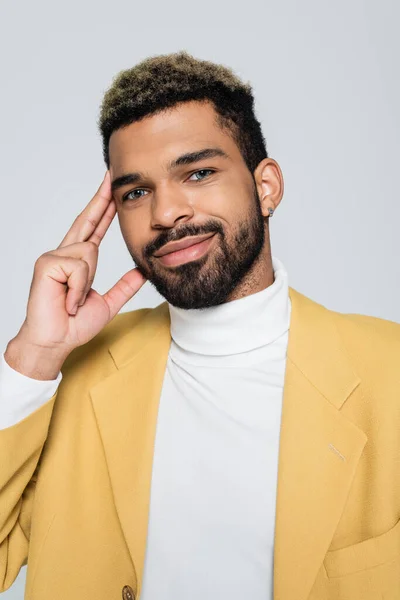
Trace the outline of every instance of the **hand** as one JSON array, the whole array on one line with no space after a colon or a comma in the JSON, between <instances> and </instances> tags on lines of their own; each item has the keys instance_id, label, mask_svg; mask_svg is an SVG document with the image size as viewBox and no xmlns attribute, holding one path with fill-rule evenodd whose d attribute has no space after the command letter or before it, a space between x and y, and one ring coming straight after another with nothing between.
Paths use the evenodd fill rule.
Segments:
<instances>
[{"instance_id":1,"label":"hand","mask_svg":"<svg viewBox=\"0 0 400 600\"><path fill-rule=\"evenodd\" d=\"M125 303L132 298L147 280L136 267L129 271L107 292L102 296L91 287L94 279L97 266L99 246L116 213L115 202L112 197L110 175L108 170L103 181L93 198L78 216L57 249L45 253L38 258L35 264L28 302L26 318L17 336L20 347L22 341L27 347L40 349L57 357L66 357L75 348L86 343L99 333L114 317ZM77 306L76 315L72 310Z\"/></svg>"}]
</instances>

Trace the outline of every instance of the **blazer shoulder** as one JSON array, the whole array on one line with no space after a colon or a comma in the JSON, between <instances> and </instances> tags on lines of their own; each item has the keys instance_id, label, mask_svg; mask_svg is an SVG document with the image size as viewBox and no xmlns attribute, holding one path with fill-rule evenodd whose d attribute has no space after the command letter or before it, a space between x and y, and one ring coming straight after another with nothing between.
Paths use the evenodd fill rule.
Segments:
<instances>
[{"instance_id":1,"label":"blazer shoulder","mask_svg":"<svg viewBox=\"0 0 400 600\"><path fill-rule=\"evenodd\" d=\"M381 342L387 344L400 344L400 323L391 320L364 314L348 313L344 313L328 310L333 316L339 328L346 334L372 340L378 343Z\"/></svg>"},{"instance_id":2,"label":"blazer shoulder","mask_svg":"<svg viewBox=\"0 0 400 600\"><path fill-rule=\"evenodd\" d=\"M400 370L400 324L394 321L374 316L351 313L342 313L330 310L342 341L358 372L365 377L373 377L375 373L387 376L394 376L398 381Z\"/></svg>"}]
</instances>

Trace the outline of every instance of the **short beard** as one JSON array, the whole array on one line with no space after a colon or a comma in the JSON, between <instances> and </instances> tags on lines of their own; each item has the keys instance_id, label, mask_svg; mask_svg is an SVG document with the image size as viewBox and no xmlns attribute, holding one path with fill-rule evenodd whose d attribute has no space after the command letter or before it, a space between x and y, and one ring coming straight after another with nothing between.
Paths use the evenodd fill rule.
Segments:
<instances>
[{"instance_id":1,"label":"short beard","mask_svg":"<svg viewBox=\"0 0 400 600\"><path fill-rule=\"evenodd\" d=\"M150 268L131 255L138 269L164 298L172 305L183 309L201 309L218 305L225 303L252 267L263 249L265 241L265 224L256 189L254 184L254 199L249 213L244 221L240 223L231 245L227 245L223 229L219 223L211 220L204 225L201 231L190 226L181 230L186 232L178 238L194 235L198 235L215 232L219 239L214 241L215 248L198 259L172 268L157 265L153 267L153 261L157 259L151 255L155 250L149 255Z\"/></svg>"}]
</instances>

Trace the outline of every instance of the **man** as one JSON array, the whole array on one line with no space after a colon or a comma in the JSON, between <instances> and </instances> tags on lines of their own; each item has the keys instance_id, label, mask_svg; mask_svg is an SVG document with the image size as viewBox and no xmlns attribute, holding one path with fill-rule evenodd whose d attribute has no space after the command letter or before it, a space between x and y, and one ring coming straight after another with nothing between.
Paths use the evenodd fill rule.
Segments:
<instances>
[{"instance_id":1,"label":"man","mask_svg":"<svg viewBox=\"0 0 400 600\"><path fill-rule=\"evenodd\" d=\"M39 600L62 599L186 600L213 599L337 600L400 599L400 379L399 375L400 325L383 319L331 311L288 286L286 267L270 252L269 221L284 194L280 166L267 154L250 87L228 69L181 52L150 58L118 75L104 97L99 122L108 173L94 198L78 218L58 248L37 260L25 323L8 345L2 361L0 501L0 590L10 587L23 564L28 564L26 597ZM126 245L136 266L103 297L91 288L96 268L96 250L116 211ZM157 307L116 314L147 279L166 300Z\"/></svg>"}]
</instances>

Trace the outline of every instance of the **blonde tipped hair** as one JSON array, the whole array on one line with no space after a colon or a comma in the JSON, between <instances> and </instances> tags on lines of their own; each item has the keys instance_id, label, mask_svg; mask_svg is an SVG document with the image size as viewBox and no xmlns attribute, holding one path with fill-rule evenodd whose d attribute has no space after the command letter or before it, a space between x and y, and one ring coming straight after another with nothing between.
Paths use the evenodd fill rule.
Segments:
<instances>
[{"instance_id":1,"label":"blonde tipped hair","mask_svg":"<svg viewBox=\"0 0 400 600\"><path fill-rule=\"evenodd\" d=\"M197 59L183 50L175 53L149 57L131 68L121 71L114 77L111 85L105 93L101 104L98 125L103 140L103 156L108 169L110 164L108 147L110 138L113 131L146 117L171 108L180 103L194 100L212 103L216 113L216 125L228 131L236 142L249 169L252 173L260 161L267 156L266 145L260 125L254 113L254 100L251 85L244 82L228 67L208 61Z\"/></svg>"}]
</instances>

